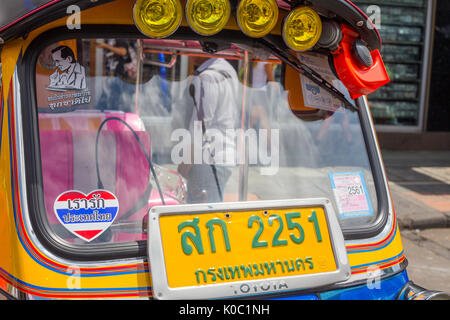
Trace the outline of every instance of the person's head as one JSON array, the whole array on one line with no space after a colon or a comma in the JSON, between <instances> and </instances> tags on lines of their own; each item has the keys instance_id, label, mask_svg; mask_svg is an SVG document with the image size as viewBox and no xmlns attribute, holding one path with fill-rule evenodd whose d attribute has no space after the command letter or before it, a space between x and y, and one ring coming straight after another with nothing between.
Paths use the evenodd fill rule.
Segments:
<instances>
[{"instance_id":1,"label":"person's head","mask_svg":"<svg viewBox=\"0 0 450 320\"><path fill-rule=\"evenodd\" d=\"M209 57L201 56L191 56L191 60L193 64L195 67L199 67L201 65L206 61L210 59Z\"/></svg>"},{"instance_id":2,"label":"person's head","mask_svg":"<svg viewBox=\"0 0 450 320\"><path fill-rule=\"evenodd\" d=\"M60 46L52 50L52 57L55 63L56 67L57 67L62 71L63 71L67 70L70 66L76 62L75 56L73 52L69 47L65 46Z\"/></svg>"}]
</instances>

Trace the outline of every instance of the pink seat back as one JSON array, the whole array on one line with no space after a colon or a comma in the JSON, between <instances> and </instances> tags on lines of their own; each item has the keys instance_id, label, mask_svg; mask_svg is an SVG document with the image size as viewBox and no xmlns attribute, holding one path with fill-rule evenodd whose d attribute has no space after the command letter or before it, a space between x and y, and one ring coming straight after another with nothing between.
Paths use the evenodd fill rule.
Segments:
<instances>
[{"instance_id":1,"label":"pink seat back","mask_svg":"<svg viewBox=\"0 0 450 320\"><path fill-rule=\"evenodd\" d=\"M40 134L41 154L42 168L43 184L45 204L48 220L50 224L55 224L59 223L53 211L53 206L56 199L62 192L72 190L73 186L73 160L72 133L69 131L41 131Z\"/></svg>"},{"instance_id":2,"label":"pink seat back","mask_svg":"<svg viewBox=\"0 0 450 320\"><path fill-rule=\"evenodd\" d=\"M71 190L78 190L87 194L97 189L97 178L95 160L95 144L97 132L93 130L76 131L68 130L40 130L42 169L45 205L49 223L53 225L60 224L53 211L53 206L56 199L61 193ZM119 201L119 214L115 221L120 221L121 216L133 207L143 196L148 186L150 175L150 168L146 157L134 135L131 131L111 131L106 128L101 133L99 141L99 160L100 176L105 189L115 194ZM137 134L149 156L151 155L151 144L149 134L140 130ZM149 203L140 210L129 217L128 221L142 221L149 208ZM129 241L145 239L143 234L133 234ZM116 236L115 241L119 241Z\"/></svg>"}]
</instances>

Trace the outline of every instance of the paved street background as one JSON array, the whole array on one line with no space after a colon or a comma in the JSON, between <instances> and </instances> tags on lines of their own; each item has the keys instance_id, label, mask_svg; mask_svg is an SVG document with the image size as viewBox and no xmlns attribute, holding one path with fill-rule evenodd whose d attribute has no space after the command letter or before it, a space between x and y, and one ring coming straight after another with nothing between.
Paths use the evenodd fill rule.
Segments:
<instances>
[{"instance_id":1,"label":"paved street background","mask_svg":"<svg viewBox=\"0 0 450 320\"><path fill-rule=\"evenodd\" d=\"M410 279L418 285L428 289L450 292L450 152L403 152L382 150L395 210L401 231L403 245L409 264L407 269Z\"/></svg>"}]
</instances>

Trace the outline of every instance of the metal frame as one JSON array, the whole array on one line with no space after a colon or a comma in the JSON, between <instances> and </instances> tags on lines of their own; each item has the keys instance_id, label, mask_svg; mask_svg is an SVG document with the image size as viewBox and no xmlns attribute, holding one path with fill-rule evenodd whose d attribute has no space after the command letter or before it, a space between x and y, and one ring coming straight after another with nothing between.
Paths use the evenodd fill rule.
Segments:
<instances>
[{"instance_id":1,"label":"metal frame","mask_svg":"<svg viewBox=\"0 0 450 320\"><path fill-rule=\"evenodd\" d=\"M208 299L238 297L231 285L238 286L244 285L253 286L264 286L273 281L283 281L287 286L287 291L294 291L319 287L334 284L348 280L351 273L343 235L330 200L323 198L316 198L312 199L244 202L185 205L173 207L163 206L151 208L148 220L149 230L148 255L151 267L154 297L158 299ZM273 209L306 208L308 207L322 207L325 213L337 269L331 272L264 279L239 281L223 283L179 288L173 288L169 287L164 259L164 253L162 245L162 237L159 220L161 216L175 215L200 214L219 212L235 212L252 210ZM242 295L255 295L251 292ZM274 293L268 289L267 294Z\"/></svg>"}]
</instances>

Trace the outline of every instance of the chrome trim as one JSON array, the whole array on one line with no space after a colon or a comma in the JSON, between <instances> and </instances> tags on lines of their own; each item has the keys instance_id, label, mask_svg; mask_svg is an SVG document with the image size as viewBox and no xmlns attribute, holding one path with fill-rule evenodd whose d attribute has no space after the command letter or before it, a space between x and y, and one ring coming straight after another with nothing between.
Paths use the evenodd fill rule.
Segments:
<instances>
[{"instance_id":1,"label":"chrome trim","mask_svg":"<svg viewBox=\"0 0 450 320\"><path fill-rule=\"evenodd\" d=\"M0 289L0 301L3 300L20 300L21 296L21 294L19 290L17 288L10 284L6 284L6 290Z\"/></svg>"},{"instance_id":2,"label":"chrome trim","mask_svg":"<svg viewBox=\"0 0 450 320\"><path fill-rule=\"evenodd\" d=\"M431 75L431 64L432 58L434 31L433 20L435 5L435 1L431 0L427 2L427 8L426 19L425 36L423 60L423 63L421 73L421 78L420 99L419 112L418 127L421 132L425 131L426 125L425 121L427 118L424 112L428 109L426 106L428 102L429 96L429 83Z\"/></svg>"},{"instance_id":3,"label":"chrome trim","mask_svg":"<svg viewBox=\"0 0 450 320\"><path fill-rule=\"evenodd\" d=\"M265 286L273 281L286 283L285 291L308 289L329 285L344 281L350 277L350 267L345 247L343 235L336 215L330 201L324 198L316 199L289 200L219 203L186 205L173 207L169 206L160 206L152 208L149 215L149 231L148 252L152 276L154 297L158 299L202 299L225 298L244 296L247 294L237 293L232 286ZM282 209L308 207L323 207L326 216L337 269L331 272L252 280L237 281L222 283L175 288L169 286L165 265L160 226L160 217L169 215L202 214L217 212L240 211L268 209ZM263 293L274 293L271 288ZM247 295L255 293L249 291ZM283 292L278 289L276 293Z\"/></svg>"},{"instance_id":4,"label":"chrome trim","mask_svg":"<svg viewBox=\"0 0 450 320\"><path fill-rule=\"evenodd\" d=\"M400 273L405 270L408 264L406 259L400 263L389 267L388 268L380 269L375 266L368 266L368 272L359 274L352 275L350 279L344 282L336 284L336 289L346 288L359 285L364 282L368 285L372 284L376 281L380 281L387 278ZM334 287L328 290L327 291L335 289Z\"/></svg>"},{"instance_id":5,"label":"chrome trim","mask_svg":"<svg viewBox=\"0 0 450 320\"><path fill-rule=\"evenodd\" d=\"M398 296L397 295L397 300L450 300L450 294L444 292L427 290L417 285L412 282L408 282L401 290Z\"/></svg>"}]
</instances>

